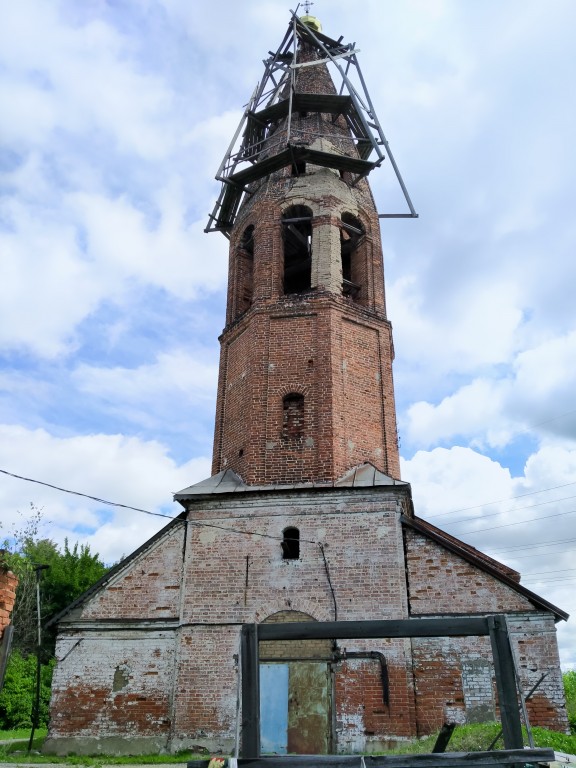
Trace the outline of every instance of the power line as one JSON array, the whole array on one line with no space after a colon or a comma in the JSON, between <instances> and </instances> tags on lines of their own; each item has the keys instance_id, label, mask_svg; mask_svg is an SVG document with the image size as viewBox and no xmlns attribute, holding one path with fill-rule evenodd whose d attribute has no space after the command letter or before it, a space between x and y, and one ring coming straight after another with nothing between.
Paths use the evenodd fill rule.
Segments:
<instances>
[{"instance_id":1,"label":"power line","mask_svg":"<svg viewBox=\"0 0 576 768\"><path fill-rule=\"evenodd\" d=\"M566 500L570 500L576 498L576 495L573 496L563 497L559 499L554 499L531 505L527 505L522 507L514 507L514 508L484 515L482 515L482 520L492 517L510 513L526 509L530 509L549 504L558 503ZM466 517L459 520L450 521L446 524L453 525L463 522L469 522L477 518Z\"/></svg>"},{"instance_id":2,"label":"power line","mask_svg":"<svg viewBox=\"0 0 576 768\"><path fill-rule=\"evenodd\" d=\"M552 515L536 517L529 520L524 520L491 527L478 529L474 531L466 531L459 535L467 535L468 536L497 529L519 525L526 525L539 520L543 520L571 514L575 514L576 510L571 510L566 512L558 513Z\"/></svg>"},{"instance_id":3,"label":"power line","mask_svg":"<svg viewBox=\"0 0 576 768\"><path fill-rule=\"evenodd\" d=\"M576 480L571 482L552 487L529 492L504 499L482 503L464 508L459 508L448 512L427 516L432 519L458 513L506 502L521 498L538 494L570 486L576 484Z\"/></svg>"},{"instance_id":4,"label":"power line","mask_svg":"<svg viewBox=\"0 0 576 768\"><path fill-rule=\"evenodd\" d=\"M0 473L4 474L8 476L28 482L44 486L65 493L89 499L105 505L117 507L139 512L149 515L170 519L176 519L172 516L147 510L119 503L108 501L95 496L67 489L45 482L26 477L0 469Z\"/></svg>"},{"instance_id":5,"label":"power line","mask_svg":"<svg viewBox=\"0 0 576 768\"><path fill-rule=\"evenodd\" d=\"M512 554L510 559L516 560L521 559L543 557L549 557L562 554L568 553L573 554L574 550L573 549L556 551L552 553L548 552L540 553L532 553L525 555L516 556ZM490 557L498 553L489 550L491 553Z\"/></svg>"},{"instance_id":6,"label":"power line","mask_svg":"<svg viewBox=\"0 0 576 768\"><path fill-rule=\"evenodd\" d=\"M23 476L0 469L0 473L4 474L13 478L40 485L68 494L88 499L105 505L134 511L149 515L168 519L173 521L179 518L176 516L172 516L139 508L124 504L102 499L88 494L68 489L45 482ZM201 523L196 521L182 520L181 523L195 527L206 527L213 528L236 534L257 536L263 538L268 538L283 542L284 538L254 531L244 531L215 524L205 522ZM299 540L319 546L319 542L303 539Z\"/></svg>"},{"instance_id":7,"label":"power line","mask_svg":"<svg viewBox=\"0 0 576 768\"><path fill-rule=\"evenodd\" d=\"M492 550L493 554L500 554L529 549L552 546L569 543L576 542L576 537L571 539L564 539L525 545L514 545L502 550Z\"/></svg>"}]
</instances>

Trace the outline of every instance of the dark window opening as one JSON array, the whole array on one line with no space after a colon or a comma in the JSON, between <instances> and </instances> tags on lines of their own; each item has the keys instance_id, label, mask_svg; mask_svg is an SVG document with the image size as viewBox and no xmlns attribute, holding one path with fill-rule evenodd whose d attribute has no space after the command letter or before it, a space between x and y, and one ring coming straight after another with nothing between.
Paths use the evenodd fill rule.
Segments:
<instances>
[{"instance_id":1,"label":"dark window opening","mask_svg":"<svg viewBox=\"0 0 576 768\"><path fill-rule=\"evenodd\" d=\"M237 253L237 302L238 312L241 313L245 311L251 306L253 298L253 272L254 250L254 226L250 225L244 232L240 241Z\"/></svg>"},{"instance_id":2,"label":"dark window opening","mask_svg":"<svg viewBox=\"0 0 576 768\"><path fill-rule=\"evenodd\" d=\"M341 229L341 250L342 272L342 289L343 295L356 299L361 290L361 286L359 278L358 249L364 237L364 229L360 221L349 213L342 214Z\"/></svg>"},{"instance_id":3,"label":"dark window opening","mask_svg":"<svg viewBox=\"0 0 576 768\"><path fill-rule=\"evenodd\" d=\"M306 161L298 161L293 163L291 167L291 176L297 176L304 175L306 172Z\"/></svg>"},{"instance_id":4,"label":"dark window opening","mask_svg":"<svg viewBox=\"0 0 576 768\"><path fill-rule=\"evenodd\" d=\"M304 396L298 393L290 393L283 398L283 412L282 435L283 440L294 441L300 441L303 436L304 430Z\"/></svg>"},{"instance_id":5,"label":"dark window opening","mask_svg":"<svg viewBox=\"0 0 576 768\"><path fill-rule=\"evenodd\" d=\"M312 229L312 213L308 207L297 205L289 208L283 215L284 274L283 279L284 294L292 294L311 290L311 251Z\"/></svg>"},{"instance_id":6,"label":"dark window opening","mask_svg":"<svg viewBox=\"0 0 576 768\"><path fill-rule=\"evenodd\" d=\"M292 560L299 559L300 555L300 533L298 529L290 526L283 531L283 539L281 543L282 553L283 560Z\"/></svg>"}]
</instances>

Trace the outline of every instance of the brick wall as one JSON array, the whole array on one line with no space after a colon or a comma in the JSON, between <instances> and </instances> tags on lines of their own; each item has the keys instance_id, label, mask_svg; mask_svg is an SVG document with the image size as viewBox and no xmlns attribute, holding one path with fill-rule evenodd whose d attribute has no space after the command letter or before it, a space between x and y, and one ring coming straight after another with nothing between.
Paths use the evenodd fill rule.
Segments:
<instances>
[{"instance_id":1,"label":"brick wall","mask_svg":"<svg viewBox=\"0 0 576 768\"><path fill-rule=\"evenodd\" d=\"M333 481L357 464L368 461L394 477L400 477L392 373L393 350L390 325L385 314L383 263L378 218L367 181L362 180L353 188L333 169L310 166L301 177L293 177L288 168L273 174L242 204L231 238L227 320L222 340L213 466L213 474L231 467L249 484L307 481ZM283 295L283 212L297 206L312 213L311 266L312 281L308 292ZM280 441L282 397L290 391L305 395L305 436L297 447ZM359 223L364 232L353 255L353 279L360 287L354 297L343 295L341 246L342 218L346 214ZM333 136L309 141L323 151L357 152L347 137L347 128L330 121ZM252 298L249 307L243 299L246 292L246 232L253 227Z\"/></svg>"},{"instance_id":2,"label":"brick wall","mask_svg":"<svg viewBox=\"0 0 576 768\"><path fill-rule=\"evenodd\" d=\"M6 567L0 565L0 640L4 632L4 630L10 623L10 617L14 604L16 596L16 590L18 583L18 579L15 574Z\"/></svg>"},{"instance_id":3,"label":"brick wall","mask_svg":"<svg viewBox=\"0 0 576 768\"><path fill-rule=\"evenodd\" d=\"M530 600L504 583L417 532L407 529L405 533L408 594L411 616L429 616L447 614L479 615L507 613L509 630L523 690L526 694L545 672L546 677L527 706L532 723L562 731L568 728L554 619L552 614L536 610ZM457 721L481 719L495 710L486 686L486 669L482 669L481 659L492 659L486 638L476 640L414 641L413 648L417 685L420 729L425 733L440 727L449 711ZM463 691L462 677L466 684Z\"/></svg>"},{"instance_id":4,"label":"brick wall","mask_svg":"<svg viewBox=\"0 0 576 768\"><path fill-rule=\"evenodd\" d=\"M106 630L103 626L101 631L93 631L86 634L76 632L61 634L56 647L57 664L53 679L50 729L45 751L63 754L71 751L76 753L100 751L111 754L133 753L166 750L172 732L174 697L173 683L175 651L175 633L150 628L130 630L118 628Z\"/></svg>"},{"instance_id":5,"label":"brick wall","mask_svg":"<svg viewBox=\"0 0 576 768\"><path fill-rule=\"evenodd\" d=\"M237 724L239 632L241 624L254 621L391 619L422 615L507 613L524 689L528 690L544 671L549 673L529 707L533 723L564 729L566 725L553 615L535 609L526 597L411 529L403 539L400 511L405 505L408 486L370 488L247 492L201 498L191 505L186 535L182 524L173 525L62 624L57 651L59 662L54 679L49 751L93 750L96 743L120 751L128 749L122 733L133 733L144 750L194 747L227 752L233 748ZM486 638L347 641L335 640L334 648L328 640L311 643L267 643L260 649L263 659L319 658L332 666L335 748L341 752L381 750L401 739L432 732L447 720L459 722L490 719L497 710L490 645ZM300 531L300 558L284 559L281 543L285 529L292 527ZM385 659L389 701L385 703L379 657ZM319 545L324 547L328 572Z\"/></svg>"}]
</instances>

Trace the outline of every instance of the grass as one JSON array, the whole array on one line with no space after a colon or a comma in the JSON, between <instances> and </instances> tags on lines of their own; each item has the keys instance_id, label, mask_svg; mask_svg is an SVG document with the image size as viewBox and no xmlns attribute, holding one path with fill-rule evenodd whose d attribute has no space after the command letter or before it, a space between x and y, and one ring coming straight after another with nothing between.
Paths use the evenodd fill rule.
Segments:
<instances>
[{"instance_id":1,"label":"grass","mask_svg":"<svg viewBox=\"0 0 576 768\"><path fill-rule=\"evenodd\" d=\"M27 750L29 731L0 731L0 739L19 739L10 745L0 746L0 762L7 762L17 764L22 762L39 764L62 763L69 765L91 766L116 765L183 763L196 759L205 759L205 755L200 755L186 751L174 754L161 754L114 757L101 755L93 756L70 756L66 757L46 756L34 752L40 749L46 734L45 728L38 732L38 738L34 740L33 752L28 755ZM448 751L455 752L485 751L499 731L501 725L495 722L486 724L457 726L448 745ZM569 735L537 727L532 729L536 747L547 747L570 754L576 754L576 735ZM417 740L403 742L394 749L383 754L418 753L426 753L431 752L436 739L436 734ZM494 749L504 749L501 739L496 745Z\"/></svg>"},{"instance_id":2,"label":"grass","mask_svg":"<svg viewBox=\"0 0 576 768\"><path fill-rule=\"evenodd\" d=\"M458 726L454 731L450 740L447 751L454 752L470 752L487 750L501 729L500 722ZM570 754L576 754L576 734L568 735L538 727L533 727L532 732L536 747L547 747ZM432 751L436 738L436 734L417 740L403 743L390 752L398 754L407 753L428 753ZM492 749L505 749L501 737ZM524 728L524 743L528 745L528 738Z\"/></svg>"},{"instance_id":3,"label":"grass","mask_svg":"<svg viewBox=\"0 0 576 768\"><path fill-rule=\"evenodd\" d=\"M17 739L28 740L30 735L30 728L20 728L22 729L6 730L0 730L0 740ZM36 728L35 735L43 739L47 733L47 727L42 728Z\"/></svg>"}]
</instances>

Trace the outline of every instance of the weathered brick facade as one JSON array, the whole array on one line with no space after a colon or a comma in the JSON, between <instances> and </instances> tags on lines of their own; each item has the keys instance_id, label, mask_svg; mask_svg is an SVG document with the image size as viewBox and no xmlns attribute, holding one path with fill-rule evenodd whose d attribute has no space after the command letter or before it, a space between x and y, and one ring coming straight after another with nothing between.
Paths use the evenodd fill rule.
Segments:
<instances>
[{"instance_id":1,"label":"weathered brick facade","mask_svg":"<svg viewBox=\"0 0 576 768\"><path fill-rule=\"evenodd\" d=\"M239 720L239 638L243 623L382 619L506 613L524 690L547 675L530 704L532 722L563 730L567 724L553 623L566 614L520 586L518 574L413 516L409 484L400 481L392 373L393 344L386 312L379 221L367 181L338 169L338 159L332 167L294 162L251 182L231 232L228 307L222 342L212 477L175 495L185 511L60 616L48 750L53 752L175 750L185 747L227 752L234 748ZM265 643L260 647L261 673L276 683L271 695L287 697L282 751L376 751L400 740L434 731L444 723L493 720L497 710L490 646L485 638L388 639L346 642L332 641ZM316 148L320 160L359 156L344 116L306 109L292 115L292 140ZM334 95L335 91L324 64L298 69L295 93ZM268 127L260 158L267 162L286 142L286 118ZM299 61L313 62L314 51L302 44Z\"/></svg>"},{"instance_id":2,"label":"weathered brick facade","mask_svg":"<svg viewBox=\"0 0 576 768\"><path fill-rule=\"evenodd\" d=\"M10 616L14 605L16 594L16 590L18 583L18 579L14 573L5 566L0 563L0 639L2 638L5 629L10 623Z\"/></svg>"}]
</instances>

